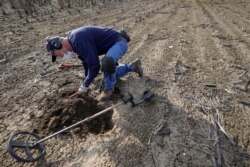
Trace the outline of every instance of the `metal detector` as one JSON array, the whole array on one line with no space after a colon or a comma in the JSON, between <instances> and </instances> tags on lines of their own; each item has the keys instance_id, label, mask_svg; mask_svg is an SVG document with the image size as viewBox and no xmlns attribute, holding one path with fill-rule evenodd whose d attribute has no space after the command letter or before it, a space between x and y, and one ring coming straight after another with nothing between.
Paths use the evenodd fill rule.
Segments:
<instances>
[{"instance_id":1,"label":"metal detector","mask_svg":"<svg viewBox=\"0 0 250 167\"><path fill-rule=\"evenodd\" d=\"M30 132L22 131L24 132L18 132L10 136L10 137L7 143L7 146L9 154L14 158L19 161L26 162L33 162L43 158L46 152L45 147L42 143L47 140L59 134L77 126L83 123L88 122L97 117L124 103L124 104L131 103L132 107L135 107L139 105L144 102L151 101L151 100L154 95L148 91L145 91L142 97L139 101L135 102L133 97L131 93L128 93L128 96L124 98L122 102L120 102L113 106L105 109L72 125L55 133L41 139L37 134Z\"/></svg>"}]
</instances>

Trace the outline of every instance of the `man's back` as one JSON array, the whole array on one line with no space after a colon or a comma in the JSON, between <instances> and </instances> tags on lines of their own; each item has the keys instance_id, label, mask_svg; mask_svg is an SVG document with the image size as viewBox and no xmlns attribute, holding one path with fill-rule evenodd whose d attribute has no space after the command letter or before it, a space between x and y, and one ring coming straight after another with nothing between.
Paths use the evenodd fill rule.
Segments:
<instances>
[{"instance_id":1,"label":"man's back","mask_svg":"<svg viewBox=\"0 0 250 167\"><path fill-rule=\"evenodd\" d=\"M105 54L112 45L119 40L119 33L115 30L111 28L94 26L85 26L73 30L67 33L69 39L72 45L74 51L75 50L79 55L84 54L83 51L89 48L84 48L84 46L88 46L89 44L94 45L95 45L94 48L95 46L98 55ZM87 43L88 41L89 43L84 45L84 43ZM86 57L86 52L85 55Z\"/></svg>"}]
</instances>

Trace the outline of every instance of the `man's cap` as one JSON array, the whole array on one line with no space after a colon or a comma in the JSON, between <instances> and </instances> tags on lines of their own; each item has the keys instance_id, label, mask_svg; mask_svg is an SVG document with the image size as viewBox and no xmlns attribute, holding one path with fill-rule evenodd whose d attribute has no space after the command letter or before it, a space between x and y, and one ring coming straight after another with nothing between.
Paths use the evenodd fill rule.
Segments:
<instances>
[{"instance_id":1,"label":"man's cap","mask_svg":"<svg viewBox=\"0 0 250 167\"><path fill-rule=\"evenodd\" d=\"M53 50L56 49L61 49L62 47L62 45L60 41L60 37L58 36L50 36L52 37L47 37L46 40L47 43L46 44L47 51L49 52L52 58L52 62L55 62L56 61L56 57L57 56L53 55Z\"/></svg>"}]
</instances>

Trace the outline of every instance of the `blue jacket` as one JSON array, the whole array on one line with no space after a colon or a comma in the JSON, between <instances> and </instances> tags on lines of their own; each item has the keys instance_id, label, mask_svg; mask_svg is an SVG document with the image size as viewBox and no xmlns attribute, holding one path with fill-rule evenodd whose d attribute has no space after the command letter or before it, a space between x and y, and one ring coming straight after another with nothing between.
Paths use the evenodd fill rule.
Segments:
<instances>
[{"instance_id":1,"label":"blue jacket","mask_svg":"<svg viewBox=\"0 0 250 167\"><path fill-rule=\"evenodd\" d=\"M89 85L97 75L100 69L100 64L98 56L104 54L118 41L120 37L118 32L115 30L111 28L104 27L90 26L85 26L72 30L66 34L72 47L74 52L78 54L78 58L81 59L82 63L84 67L85 75L86 77L84 81L85 86L89 86Z\"/></svg>"}]
</instances>

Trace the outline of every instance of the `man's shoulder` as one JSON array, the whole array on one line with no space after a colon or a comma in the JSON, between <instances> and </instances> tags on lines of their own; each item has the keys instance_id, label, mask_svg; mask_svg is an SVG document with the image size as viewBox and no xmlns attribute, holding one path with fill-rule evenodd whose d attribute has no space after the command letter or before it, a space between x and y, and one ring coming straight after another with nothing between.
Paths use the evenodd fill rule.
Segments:
<instances>
[{"instance_id":1,"label":"man's shoulder","mask_svg":"<svg viewBox=\"0 0 250 167\"><path fill-rule=\"evenodd\" d=\"M89 28L90 27L83 26L85 27L80 27L72 30L66 35L73 35L77 37L78 36L84 37L84 36L88 37L90 35Z\"/></svg>"},{"instance_id":2,"label":"man's shoulder","mask_svg":"<svg viewBox=\"0 0 250 167\"><path fill-rule=\"evenodd\" d=\"M73 45L76 45L80 43L82 44L88 41L89 40L86 40L91 38L91 34L86 27L82 27L69 31L67 34L66 33L67 37Z\"/></svg>"}]
</instances>

